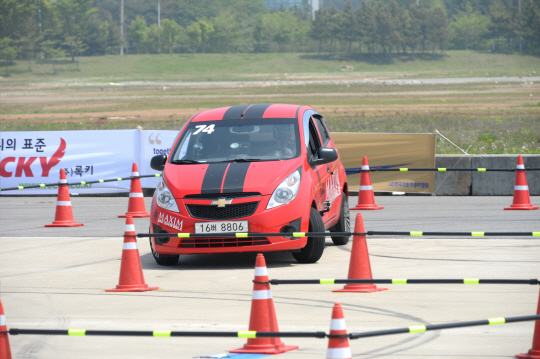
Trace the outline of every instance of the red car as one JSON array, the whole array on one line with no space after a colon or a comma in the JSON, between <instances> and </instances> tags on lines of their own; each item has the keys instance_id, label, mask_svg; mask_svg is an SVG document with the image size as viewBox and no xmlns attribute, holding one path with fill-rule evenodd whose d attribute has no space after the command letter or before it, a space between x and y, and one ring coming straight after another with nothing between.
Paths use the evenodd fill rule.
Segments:
<instances>
[{"instance_id":1,"label":"red car","mask_svg":"<svg viewBox=\"0 0 540 359\"><path fill-rule=\"evenodd\" d=\"M320 232L327 230L338 232L350 231L349 209L347 201L348 188L346 174L334 144L320 114L311 107L285 104L256 104L219 108L198 113L186 123L175 141L169 156L159 155L152 158L150 167L164 173L152 199L150 233L208 233L214 236L205 238L151 237L150 242L153 256L159 265L175 265L181 254L241 252L291 251L297 262L313 263L319 260L325 248L325 236L301 237L232 237L215 238L216 233L246 232L255 233ZM348 236L331 236L336 246L348 243Z\"/></svg>"}]
</instances>

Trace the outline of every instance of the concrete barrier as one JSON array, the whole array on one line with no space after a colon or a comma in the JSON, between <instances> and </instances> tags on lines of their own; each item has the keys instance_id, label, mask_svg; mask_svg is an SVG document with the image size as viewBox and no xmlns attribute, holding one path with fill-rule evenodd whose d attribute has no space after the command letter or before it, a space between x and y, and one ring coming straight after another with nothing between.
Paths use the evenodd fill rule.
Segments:
<instances>
[{"instance_id":1,"label":"concrete barrier","mask_svg":"<svg viewBox=\"0 0 540 359\"><path fill-rule=\"evenodd\" d=\"M513 195L515 179L515 172L435 172L435 194L443 196L445 195L458 196L467 195L490 196ZM508 169L515 168L517 163L517 155L476 155L472 156L460 155L436 155L435 167L456 168L495 168ZM527 172L527 180L530 194L535 196L540 195L540 171ZM525 167L540 168L540 155L522 155Z\"/></svg>"}]
</instances>

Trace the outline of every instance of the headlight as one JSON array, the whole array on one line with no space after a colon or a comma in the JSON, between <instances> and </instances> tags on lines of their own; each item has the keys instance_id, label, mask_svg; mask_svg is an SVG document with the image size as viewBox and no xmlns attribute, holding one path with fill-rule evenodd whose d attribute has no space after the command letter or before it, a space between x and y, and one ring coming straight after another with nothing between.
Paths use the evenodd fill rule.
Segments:
<instances>
[{"instance_id":1,"label":"headlight","mask_svg":"<svg viewBox=\"0 0 540 359\"><path fill-rule=\"evenodd\" d=\"M161 207L167 210L175 212L179 212L179 209L175 200L171 192L168 188L162 179L158 184L156 191L157 204Z\"/></svg>"},{"instance_id":2,"label":"headlight","mask_svg":"<svg viewBox=\"0 0 540 359\"><path fill-rule=\"evenodd\" d=\"M285 179L276 189L273 193L268 204L267 209L277 207L290 202L295 198L298 192L299 187L301 178L301 167Z\"/></svg>"}]
</instances>

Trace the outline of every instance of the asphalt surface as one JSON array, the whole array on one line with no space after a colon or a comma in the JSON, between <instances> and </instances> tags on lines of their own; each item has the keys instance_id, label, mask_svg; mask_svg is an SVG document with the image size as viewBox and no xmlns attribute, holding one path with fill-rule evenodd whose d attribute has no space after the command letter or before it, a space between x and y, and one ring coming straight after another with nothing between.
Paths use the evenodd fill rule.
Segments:
<instances>
[{"instance_id":1,"label":"asphalt surface","mask_svg":"<svg viewBox=\"0 0 540 359\"><path fill-rule=\"evenodd\" d=\"M118 282L125 219L116 218L127 210L128 197L71 197L74 219L85 226L70 228L44 228L54 220L56 197L0 197L0 292L8 328L211 331L239 331L248 329L253 283L255 253L183 256L175 267L162 267L154 263L146 239L139 239L139 250L146 283L162 289L141 293L105 293L105 289L114 288ZM341 285L287 285L271 286L279 326L282 331L328 331L333 304L341 302L349 332L358 332L536 314L539 295L538 285L412 285L383 285L391 290L367 294L330 292ZM540 244L537 237L385 237L367 237L373 278L443 278L522 279L539 278ZM366 230L381 231L448 231L515 232L540 231L539 211L504 211L512 202L512 197L471 197L377 196L376 201L384 210L362 212ZM353 358L510 358L531 348L534 322L474 327L350 340ZM153 338L20 335L9 337L14 358L190 358L222 355L247 343L245 338ZM317 264L297 264L289 253L269 253L265 254L270 279L295 279L347 278L351 245L335 246L328 236L325 253ZM278 358L326 358L327 339L281 338L286 345L298 345L300 349L282 354ZM137 233L147 232L148 219L134 219ZM539 205L539 197L532 197L533 204ZM352 211L353 222L359 212ZM151 198L145 198L148 210ZM348 203L357 204L355 196ZM238 359L256 357L244 355Z\"/></svg>"}]
</instances>

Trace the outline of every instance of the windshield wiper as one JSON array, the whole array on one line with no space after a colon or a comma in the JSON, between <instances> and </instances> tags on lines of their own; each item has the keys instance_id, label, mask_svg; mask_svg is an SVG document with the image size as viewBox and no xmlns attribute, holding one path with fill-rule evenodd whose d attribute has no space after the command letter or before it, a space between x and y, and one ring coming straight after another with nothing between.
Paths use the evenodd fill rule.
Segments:
<instances>
[{"instance_id":1,"label":"windshield wiper","mask_svg":"<svg viewBox=\"0 0 540 359\"><path fill-rule=\"evenodd\" d=\"M170 162L173 164L199 164L200 162L195 160L191 160L187 159L188 160L174 160Z\"/></svg>"},{"instance_id":2,"label":"windshield wiper","mask_svg":"<svg viewBox=\"0 0 540 359\"><path fill-rule=\"evenodd\" d=\"M238 158L240 159L236 159L228 161L223 161L226 162L252 162L267 161L267 160L251 158L253 159L244 159Z\"/></svg>"}]
</instances>

